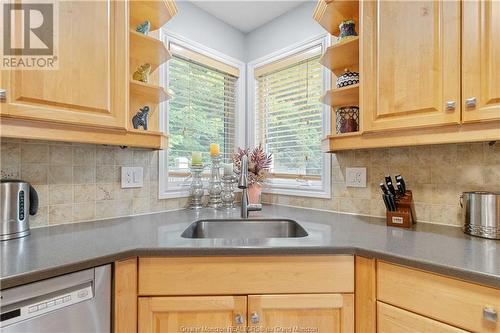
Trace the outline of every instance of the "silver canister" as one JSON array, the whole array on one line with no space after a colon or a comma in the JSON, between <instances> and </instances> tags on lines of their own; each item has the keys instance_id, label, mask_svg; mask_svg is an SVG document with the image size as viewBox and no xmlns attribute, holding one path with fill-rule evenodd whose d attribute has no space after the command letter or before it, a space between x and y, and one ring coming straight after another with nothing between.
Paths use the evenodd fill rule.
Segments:
<instances>
[{"instance_id":1,"label":"silver canister","mask_svg":"<svg viewBox=\"0 0 500 333\"><path fill-rule=\"evenodd\" d=\"M476 236L492 239L500 239L500 192L489 192L473 191L471 192L463 192L461 199L463 222L463 229L464 233Z\"/></svg>"}]
</instances>

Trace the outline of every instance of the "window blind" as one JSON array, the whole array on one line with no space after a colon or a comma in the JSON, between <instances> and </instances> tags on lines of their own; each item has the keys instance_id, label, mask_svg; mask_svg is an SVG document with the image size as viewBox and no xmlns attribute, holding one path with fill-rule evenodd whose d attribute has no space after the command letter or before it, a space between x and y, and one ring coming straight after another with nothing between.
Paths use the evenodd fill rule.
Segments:
<instances>
[{"instance_id":1,"label":"window blind","mask_svg":"<svg viewBox=\"0 0 500 333\"><path fill-rule=\"evenodd\" d=\"M259 141L265 145L267 151L273 153L273 162L271 173L273 178L291 178L299 180L315 179L320 181L322 172L323 160L321 149L321 143L323 124L323 108L320 102L320 98L323 88L322 70L319 60L321 53L321 45L278 62L286 66L278 66L266 65L269 71L256 70L256 133Z\"/></svg>"},{"instance_id":2,"label":"window blind","mask_svg":"<svg viewBox=\"0 0 500 333\"><path fill-rule=\"evenodd\" d=\"M168 153L169 181L176 181L176 177L186 177L188 170L188 165L193 151L199 151L203 154L205 164L209 162L208 153L210 143L220 143L222 158L230 158L235 149L235 117L236 109L237 77L231 74L174 53L173 57L168 64L169 88L173 93L173 98L169 101L168 124L169 142L170 148Z\"/></svg>"}]
</instances>

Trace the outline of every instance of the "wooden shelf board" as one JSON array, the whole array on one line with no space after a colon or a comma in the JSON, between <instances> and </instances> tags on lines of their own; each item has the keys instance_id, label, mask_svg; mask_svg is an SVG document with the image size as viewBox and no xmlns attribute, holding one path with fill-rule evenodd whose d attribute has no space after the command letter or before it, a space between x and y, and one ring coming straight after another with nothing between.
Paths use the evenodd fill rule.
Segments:
<instances>
[{"instance_id":1,"label":"wooden shelf board","mask_svg":"<svg viewBox=\"0 0 500 333\"><path fill-rule=\"evenodd\" d=\"M136 59L142 63L150 63L152 66L152 70L155 70L158 66L167 61L172 57L170 53L163 42L153 37L144 35L133 30L130 30L130 57Z\"/></svg>"},{"instance_id":2,"label":"wooden shelf board","mask_svg":"<svg viewBox=\"0 0 500 333\"><path fill-rule=\"evenodd\" d=\"M359 14L359 1L345 0L319 0L313 15L313 18L326 30L331 34L337 36L339 35L339 26L342 21L350 19L354 20L356 24L356 29L358 28Z\"/></svg>"},{"instance_id":3,"label":"wooden shelf board","mask_svg":"<svg viewBox=\"0 0 500 333\"><path fill-rule=\"evenodd\" d=\"M359 64L359 36L358 36L328 47L327 49L320 59L320 63L324 66L328 68L337 76L343 73L345 68L349 68L351 66L355 64Z\"/></svg>"},{"instance_id":4,"label":"wooden shelf board","mask_svg":"<svg viewBox=\"0 0 500 333\"><path fill-rule=\"evenodd\" d=\"M130 21L131 27L135 28L138 24L142 24L145 20L149 20L151 23L151 31L159 29L173 17L177 13L177 9L173 0L130 0Z\"/></svg>"},{"instance_id":5,"label":"wooden shelf board","mask_svg":"<svg viewBox=\"0 0 500 333\"><path fill-rule=\"evenodd\" d=\"M134 80L130 80L130 96L137 95L147 98L153 102L159 103L167 100L171 97L164 88L157 85L142 82Z\"/></svg>"},{"instance_id":6,"label":"wooden shelf board","mask_svg":"<svg viewBox=\"0 0 500 333\"><path fill-rule=\"evenodd\" d=\"M51 122L38 121L26 119L19 119L7 117L1 117L0 130L2 133L2 137L10 138L53 141L74 142L80 143L99 144L155 149L163 149L167 147L167 138L162 132L119 129L111 129L65 124L59 124Z\"/></svg>"},{"instance_id":7,"label":"wooden shelf board","mask_svg":"<svg viewBox=\"0 0 500 333\"><path fill-rule=\"evenodd\" d=\"M340 88L333 89L326 92L321 98L321 102L328 105L334 107L352 105L359 105L359 84L349 86Z\"/></svg>"},{"instance_id":8,"label":"wooden shelf board","mask_svg":"<svg viewBox=\"0 0 500 333\"><path fill-rule=\"evenodd\" d=\"M490 122L456 125L435 126L423 128L419 127L409 129L388 131L359 133L358 135L330 135L322 140L322 150L325 152L334 152L346 150L363 149L368 149L411 146L437 144L445 144L454 143L473 142L496 141L500 141L500 121L490 121Z\"/></svg>"}]
</instances>

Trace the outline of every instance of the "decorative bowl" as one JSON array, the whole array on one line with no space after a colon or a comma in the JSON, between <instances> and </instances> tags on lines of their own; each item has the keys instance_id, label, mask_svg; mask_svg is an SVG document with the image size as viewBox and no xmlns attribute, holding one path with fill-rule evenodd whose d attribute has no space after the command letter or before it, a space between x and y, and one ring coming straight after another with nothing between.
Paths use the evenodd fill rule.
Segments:
<instances>
[{"instance_id":1,"label":"decorative bowl","mask_svg":"<svg viewBox=\"0 0 500 333\"><path fill-rule=\"evenodd\" d=\"M352 85L358 84L359 82L359 73L355 72L351 72L349 69L345 69L343 74L338 77L336 81L336 84L337 88L340 88Z\"/></svg>"}]
</instances>

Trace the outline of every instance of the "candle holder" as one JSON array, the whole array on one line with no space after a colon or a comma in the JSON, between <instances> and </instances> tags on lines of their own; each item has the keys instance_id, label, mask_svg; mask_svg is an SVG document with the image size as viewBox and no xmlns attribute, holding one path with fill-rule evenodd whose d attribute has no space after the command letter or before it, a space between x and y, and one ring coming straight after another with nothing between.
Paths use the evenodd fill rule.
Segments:
<instances>
[{"instance_id":1,"label":"candle holder","mask_svg":"<svg viewBox=\"0 0 500 333\"><path fill-rule=\"evenodd\" d=\"M232 175L228 176L228 175L222 177L222 190L221 194L222 206L223 208L230 209L234 208L234 201L235 197L234 190L234 185L236 181L236 176Z\"/></svg>"},{"instance_id":2,"label":"candle holder","mask_svg":"<svg viewBox=\"0 0 500 333\"><path fill-rule=\"evenodd\" d=\"M204 194L203 183L201 178L201 174L204 169L204 165L192 165L190 168L191 173L192 181L190 185L189 208L192 209L199 209L203 208L202 198Z\"/></svg>"},{"instance_id":3,"label":"candle holder","mask_svg":"<svg viewBox=\"0 0 500 333\"><path fill-rule=\"evenodd\" d=\"M215 208L215 209L220 207L222 203L221 197L222 187L220 176L220 165L221 159L219 155L215 156L212 156L211 175L208 192L209 196L208 207Z\"/></svg>"}]
</instances>

